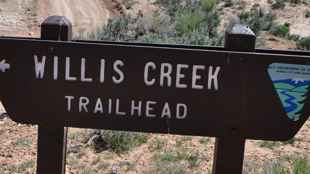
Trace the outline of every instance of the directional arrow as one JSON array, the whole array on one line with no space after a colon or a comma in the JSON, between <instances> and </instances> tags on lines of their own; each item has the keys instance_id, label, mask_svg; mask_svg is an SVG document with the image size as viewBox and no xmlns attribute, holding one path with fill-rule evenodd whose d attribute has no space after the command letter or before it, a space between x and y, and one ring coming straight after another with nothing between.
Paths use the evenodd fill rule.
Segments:
<instances>
[{"instance_id":1,"label":"directional arrow","mask_svg":"<svg viewBox=\"0 0 310 174\"><path fill-rule=\"evenodd\" d=\"M0 71L2 72L6 72L6 70L10 69L10 64L6 63L6 61L4 58L0 63Z\"/></svg>"}]
</instances>

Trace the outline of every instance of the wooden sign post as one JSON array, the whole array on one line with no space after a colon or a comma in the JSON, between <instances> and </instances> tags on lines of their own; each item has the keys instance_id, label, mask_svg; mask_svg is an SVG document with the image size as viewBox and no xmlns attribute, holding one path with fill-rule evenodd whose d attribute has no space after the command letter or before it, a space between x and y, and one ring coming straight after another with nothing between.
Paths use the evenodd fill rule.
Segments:
<instances>
[{"instance_id":1,"label":"wooden sign post","mask_svg":"<svg viewBox=\"0 0 310 174\"><path fill-rule=\"evenodd\" d=\"M243 164L245 144L246 141L245 138L240 135L238 128L231 128L231 134L223 137L217 137L215 144L213 166L213 174L236 173L242 173L243 169ZM249 52L254 51L255 47L256 36L251 29L246 26L242 25L235 25L226 33L225 38L225 44L224 46L226 50L235 51L240 51ZM242 72L247 72L242 60L240 60L240 68ZM243 80L239 83L241 83L241 89L245 90L246 86L243 82L245 81ZM245 97L242 101L246 101ZM241 111L244 108L240 108Z\"/></svg>"},{"instance_id":2,"label":"wooden sign post","mask_svg":"<svg viewBox=\"0 0 310 174\"><path fill-rule=\"evenodd\" d=\"M67 136L67 127L59 126L52 127L47 124L43 123L44 124L39 124L38 129L38 141L37 164L37 174L65 174L66 158ZM72 37L72 26L70 22L66 17L58 16L51 16L45 20L41 26L41 39L44 40L66 41L70 41ZM51 54L53 51L54 47L49 47Z\"/></svg>"}]
</instances>

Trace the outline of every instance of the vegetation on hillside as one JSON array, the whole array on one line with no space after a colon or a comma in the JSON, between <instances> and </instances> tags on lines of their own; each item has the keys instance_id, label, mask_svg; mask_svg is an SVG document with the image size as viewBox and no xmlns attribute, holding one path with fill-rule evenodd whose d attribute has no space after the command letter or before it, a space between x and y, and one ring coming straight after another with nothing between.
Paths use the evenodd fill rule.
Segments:
<instances>
[{"instance_id":1,"label":"vegetation on hillside","mask_svg":"<svg viewBox=\"0 0 310 174\"><path fill-rule=\"evenodd\" d=\"M216 46L223 45L223 41L224 33L217 31L221 20L219 14L218 3L221 1L213 0L173 0L169 1L161 0L157 0L153 3L159 7L154 13L146 14L140 14L134 17L126 14L122 17L111 19L108 23L100 32L92 34L88 39L133 42L155 43L174 44L197 45L203 45ZM290 24L288 23L280 24L274 21L276 20L274 13L270 10L267 10L256 4L249 10L240 11L238 16L240 24L248 25L258 37L263 30L276 36L295 41L298 49L302 49L309 50L310 45L309 38L303 38L297 35L290 34ZM269 2L272 8L284 8L286 4L308 4L309 2L305 0L270 0ZM224 0L224 7L235 5L238 2L231 0ZM261 46L262 41L258 39L258 44ZM309 13L305 12L306 17Z\"/></svg>"},{"instance_id":2,"label":"vegetation on hillside","mask_svg":"<svg viewBox=\"0 0 310 174\"><path fill-rule=\"evenodd\" d=\"M90 38L100 40L123 41L137 42L156 43L178 44L201 45L221 45L223 41L223 36L216 31L220 21L218 13L215 9L217 1L215 0L202 0L198 1L186 0L174 0L170 1L158 0L155 2L160 8L152 14L139 15L134 17L127 15L126 16L110 20L107 26L105 26L101 32L92 35Z\"/></svg>"}]
</instances>

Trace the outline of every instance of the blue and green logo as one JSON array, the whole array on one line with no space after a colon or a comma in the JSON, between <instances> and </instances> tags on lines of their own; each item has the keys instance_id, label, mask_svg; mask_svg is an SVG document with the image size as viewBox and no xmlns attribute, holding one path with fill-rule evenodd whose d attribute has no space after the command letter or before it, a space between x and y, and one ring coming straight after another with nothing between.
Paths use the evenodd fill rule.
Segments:
<instances>
[{"instance_id":1,"label":"blue and green logo","mask_svg":"<svg viewBox=\"0 0 310 174\"><path fill-rule=\"evenodd\" d=\"M293 121L299 121L304 105L310 86L310 66L308 65L287 64L281 63L274 63L269 65L268 72L270 77L273 82L274 87L277 92L278 96L280 99L283 107L289 118Z\"/></svg>"}]
</instances>

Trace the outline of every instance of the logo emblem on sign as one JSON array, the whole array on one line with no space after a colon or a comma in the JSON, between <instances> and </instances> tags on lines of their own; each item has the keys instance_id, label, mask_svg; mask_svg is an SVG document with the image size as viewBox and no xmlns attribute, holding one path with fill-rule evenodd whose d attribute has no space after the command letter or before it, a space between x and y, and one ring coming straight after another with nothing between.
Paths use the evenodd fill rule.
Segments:
<instances>
[{"instance_id":1,"label":"logo emblem on sign","mask_svg":"<svg viewBox=\"0 0 310 174\"><path fill-rule=\"evenodd\" d=\"M274 87L277 92L278 96L287 115L292 121L298 121L300 118L302 110L304 106L305 100L306 100L310 85L310 66L308 65L287 64L283 63L274 63L268 66L268 72L270 77L273 82Z\"/></svg>"}]
</instances>

